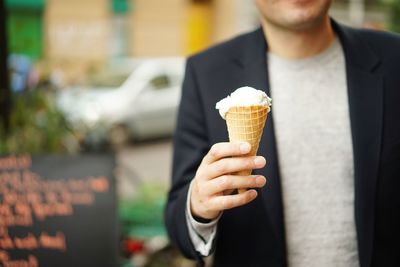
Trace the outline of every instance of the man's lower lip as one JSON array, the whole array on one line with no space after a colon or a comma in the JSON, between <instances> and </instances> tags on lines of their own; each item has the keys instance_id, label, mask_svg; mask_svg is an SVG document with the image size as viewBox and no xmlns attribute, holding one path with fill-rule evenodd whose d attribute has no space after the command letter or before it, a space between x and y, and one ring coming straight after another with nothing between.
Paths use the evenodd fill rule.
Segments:
<instances>
[{"instance_id":1,"label":"man's lower lip","mask_svg":"<svg viewBox=\"0 0 400 267\"><path fill-rule=\"evenodd\" d=\"M287 2L294 4L306 4L312 2L312 0L290 0Z\"/></svg>"}]
</instances>

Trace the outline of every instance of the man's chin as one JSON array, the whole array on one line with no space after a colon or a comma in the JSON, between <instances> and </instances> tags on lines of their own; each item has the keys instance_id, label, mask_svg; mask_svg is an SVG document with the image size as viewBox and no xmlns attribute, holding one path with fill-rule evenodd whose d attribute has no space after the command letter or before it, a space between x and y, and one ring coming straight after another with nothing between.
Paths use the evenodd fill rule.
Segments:
<instances>
[{"instance_id":1,"label":"man's chin","mask_svg":"<svg viewBox=\"0 0 400 267\"><path fill-rule=\"evenodd\" d=\"M318 17L318 16L312 17L314 16L302 16L294 17L294 16L284 22L281 26L289 30L298 31L306 31L315 29L321 26L327 16Z\"/></svg>"}]
</instances>

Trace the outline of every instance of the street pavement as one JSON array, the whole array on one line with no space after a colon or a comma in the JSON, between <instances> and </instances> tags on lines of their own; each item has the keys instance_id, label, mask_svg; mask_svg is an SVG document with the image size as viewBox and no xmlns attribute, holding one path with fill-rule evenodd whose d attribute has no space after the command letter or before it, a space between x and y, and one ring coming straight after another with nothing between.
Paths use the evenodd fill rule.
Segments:
<instances>
[{"instance_id":1,"label":"street pavement","mask_svg":"<svg viewBox=\"0 0 400 267\"><path fill-rule=\"evenodd\" d=\"M116 154L117 166L116 170L117 188L117 193L120 199L133 198L137 193L137 189L144 184L152 184L164 187L167 189L170 183L171 164L172 156L172 143L171 139L163 139L159 140L155 140L131 144L118 150Z\"/></svg>"}]
</instances>

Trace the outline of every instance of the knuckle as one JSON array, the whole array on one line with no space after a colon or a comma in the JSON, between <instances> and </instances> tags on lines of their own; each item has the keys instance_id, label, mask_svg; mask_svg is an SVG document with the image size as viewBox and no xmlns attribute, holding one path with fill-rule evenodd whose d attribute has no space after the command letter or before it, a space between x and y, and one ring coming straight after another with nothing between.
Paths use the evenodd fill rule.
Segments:
<instances>
[{"instance_id":1,"label":"knuckle","mask_svg":"<svg viewBox=\"0 0 400 267\"><path fill-rule=\"evenodd\" d=\"M201 164L197 170L196 173L195 177L197 178L201 177L200 178L204 176L204 168L202 164Z\"/></svg>"},{"instance_id":2,"label":"knuckle","mask_svg":"<svg viewBox=\"0 0 400 267\"><path fill-rule=\"evenodd\" d=\"M218 173L225 173L227 169L226 163L223 161L219 161L215 166L215 171Z\"/></svg>"},{"instance_id":3,"label":"knuckle","mask_svg":"<svg viewBox=\"0 0 400 267\"><path fill-rule=\"evenodd\" d=\"M195 176L198 180L202 180L207 179L207 174L209 173L208 170L209 167L203 165L199 167L196 173L196 176Z\"/></svg>"},{"instance_id":4,"label":"knuckle","mask_svg":"<svg viewBox=\"0 0 400 267\"><path fill-rule=\"evenodd\" d=\"M253 160L249 159L246 159L243 164L245 165L243 166L247 169L253 169L254 165L254 164Z\"/></svg>"},{"instance_id":5,"label":"knuckle","mask_svg":"<svg viewBox=\"0 0 400 267\"><path fill-rule=\"evenodd\" d=\"M232 199L226 198L224 199L223 199L221 204L222 204L223 209L229 209L233 207L233 202L230 200Z\"/></svg>"},{"instance_id":6,"label":"knuckle","mask_svg":"<svg viewBox=\"0 0 400 267\"><path fill-rule=\"evenodd\" d=\"M230 179L225 175L223 176L221 176L220 179L219 183L220 189L225 189L229 187L231 183Z\"/></svg>"},{"instance_id":7,"label":"knuckle","mask_svg":"<svg viewBox=\"0 0 400 267\"><path fill-rule=\"evenodd\" d=\"M203 201L205 203L205 207L209 207L210 206L209 203L211 203L211 197L209 196L204 196Z\"/></svg>"},{"instance_id":8,"label":"knuckle","mask_svg":"<svg viewBox=\"0 0 400 267\"><path fill-rule=\"evenodd\" d=\"M203 185L205 184L202 184L198 186L198 194L202 197L204 198L205 197L209 194L207 194L207 188Z\"/></svg>"},{"instance_id":9,"label":"knuckle","mask_svg":"<svg viewBox=\"0 0 400 267\"><path fill-rule=\"evenodd\" d=\"M200 196L203 196L204 194L204 189L200 186L198 186L196 192L197 190L197 194Z\"/></svg>"},{"instance_id":10,"label":"knuckle","mask_svg":"<svg viewBox=\"0 0 400 267\"><path fill-rule=\"evenodd\" d=\"M210 151L210 155L214 157L217 157L219 153L219 151L218 144L215 144L211 146Z\"/></svg>"},{"instance_id":11,"label":"knuckle","mask_svg":"<svg viewBox=\"0 0 400 267\"><path fill-rule=\"evenodd\" d=\"M197 182L200 186L202 180L206 179L207 178L204 172L200 172L197 178Z\"/></svg>"},{"instance_id":12,"label":"knuckle","mask_svg":"<svg viewBox=\"0 0 400 267\"><path fill-rule=\"evenodd\" d=\"M198 181L196 180L195 179L192 190L192 194L200 195L200 188L198 184Z\"/></svg>"}]
</instances>

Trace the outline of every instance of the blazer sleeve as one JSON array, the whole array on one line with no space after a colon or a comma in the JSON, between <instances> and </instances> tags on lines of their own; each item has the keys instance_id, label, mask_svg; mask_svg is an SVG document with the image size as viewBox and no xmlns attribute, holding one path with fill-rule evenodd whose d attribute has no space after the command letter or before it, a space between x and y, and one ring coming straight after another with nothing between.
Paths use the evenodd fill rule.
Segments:
<instances>
[{"instance_id":1,"label":"blazer sleeve","mask_svg":"<svg viewBox=\"0 0 400 267\"><path fill-rule=\"evenodd\" d=\"M196 79L196 75L191 58L189 58L186 64L186 69L183 83L181 100L178 111L177 123L173 140L173 148L172 181L165 210L165 219L167 230L171 240L187 258L198 260L199 266L203 264L202 256L195 250L190 238L185 213L187 196L190 183L194 177L198 167L210 147L204 112L198 86Z\"/></svg>"}]
</instances>

